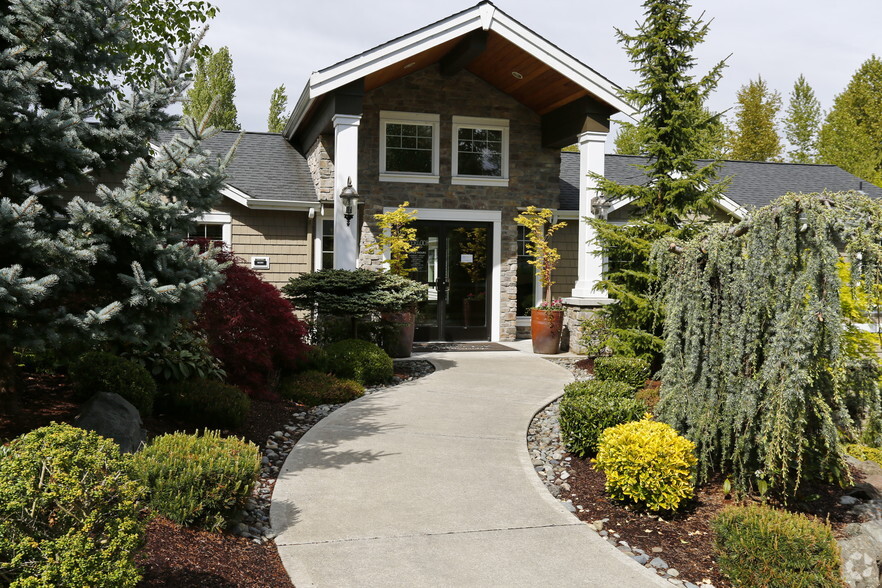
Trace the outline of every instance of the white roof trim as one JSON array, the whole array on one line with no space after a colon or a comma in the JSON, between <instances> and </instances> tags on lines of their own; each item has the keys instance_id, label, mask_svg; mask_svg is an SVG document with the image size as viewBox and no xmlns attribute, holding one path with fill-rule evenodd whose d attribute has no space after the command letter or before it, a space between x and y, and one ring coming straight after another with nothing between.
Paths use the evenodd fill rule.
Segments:
<instances>
[{"instance_id":1,"label":"white roof trim","mask_svg":"<svg viewBox=\"0 0 882 588\"><path fill-rule=\"evenodd\" d=\"M728 197L724 195L716 199L714 203L717 207L730 214L738 220L743 220L747 214L747 209ZM607 214L617 211L632 203L637 198L633 197L627 197L613 201L607 211Z\"/></svg>"},{"instance_id":2,"label":"white roof trim","mask_svg":"<svg viewBox=\"0 0 882 588\"><path fill-rule=\"evenodd\" d=\"M308 211L309 209L319 207L322 203L314 202L289 200L259 199L253 198L233 186L226 184L220 191L222 195L247 208L258 210L295 210Z\"/></svg>"},{"instance_id":3,"label":"white roof trim","mask_svg":"<svg viewBox=\"0 0 882 588\"><path fill-rule=\"evenodd\" d=\"M633 117L636 111L618 96L617 87L602 76L505 14L490 3L482 3L472 8L368 51L321 71L313 73L296 104L283 134L289 138L299 127L313 102L322 95L391 65L414 56L426 50L479 29L496 32L623 113Z\"/></svg>"}]
</instances>

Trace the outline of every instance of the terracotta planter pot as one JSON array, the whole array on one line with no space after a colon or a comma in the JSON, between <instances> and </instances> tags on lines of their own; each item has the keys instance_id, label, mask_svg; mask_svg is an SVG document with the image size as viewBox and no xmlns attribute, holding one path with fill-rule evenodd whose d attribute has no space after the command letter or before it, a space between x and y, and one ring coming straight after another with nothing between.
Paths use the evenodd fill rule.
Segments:
<instances>
[{"instance_id":1,"label":"terracotta planter pot","mask_svg":"<svg viewBox=\"0 0 882 588\"><path fill-rule=\"evenodd\" d=\"M531 332L533 351L537 354L557 354L560 350L560 345L563 328L564 310L549 310L551 311L533 309L531 312Z\"/></svg>"},{"instance_id":2,"label":"terracotta planter pot","mask_svg":"<svg viewBox=\"0 0 882 588\"><path fill-rule=\"evenodd\" d=\"M411 356L413 344L415 324L415 316L413 312L405 311L397 312L385 312L381 313L381 318L389 327L387 331L388 335L385 339L384 349L392 358L405 358Z\"/></svg>"}]
</instances>

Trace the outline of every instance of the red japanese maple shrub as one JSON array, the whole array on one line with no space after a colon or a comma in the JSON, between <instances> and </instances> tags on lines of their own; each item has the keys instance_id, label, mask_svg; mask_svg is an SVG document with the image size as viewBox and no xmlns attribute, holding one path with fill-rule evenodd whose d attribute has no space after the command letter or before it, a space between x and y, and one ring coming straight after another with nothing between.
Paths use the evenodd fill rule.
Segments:
<instances>
[{"instance_id":1,"label":"red japanese maple shrub","mask_svg":"<svg viewBox=\"0 0 882 588\"><path fill-rule=\"evenodd\" d=\"M207 295L200 311L198 325L206 333L211 351L222 363L230 382L243 388L252 397L262 399L279 399L278 394L272 389L282 371L297 369L307 349L303 339L307 331L305 324L295 316L292 306L275 287L265 281L254 271L234 260L224 271L227 280L217 289Z\"/></svg>"}]
</instances>

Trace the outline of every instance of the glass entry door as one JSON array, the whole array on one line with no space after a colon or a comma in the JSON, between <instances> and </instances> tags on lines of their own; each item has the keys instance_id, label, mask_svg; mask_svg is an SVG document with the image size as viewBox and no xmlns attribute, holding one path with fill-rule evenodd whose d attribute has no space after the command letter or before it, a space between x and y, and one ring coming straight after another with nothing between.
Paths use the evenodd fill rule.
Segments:
<instances>
[{"instance_id":1,"label":"glass entry door","mask_svg":"<svg viewBox=\"0 0 882 588\"><path fill-rule=\"evenodd\" d=\"M418 251L410 254L410 263L414 270L409 276L429 286L429 300L422 305L416 320L415 341L490 340L490 255L492 239L492 224L439 221L416 221Z\"/></svg>"}]
</instances>

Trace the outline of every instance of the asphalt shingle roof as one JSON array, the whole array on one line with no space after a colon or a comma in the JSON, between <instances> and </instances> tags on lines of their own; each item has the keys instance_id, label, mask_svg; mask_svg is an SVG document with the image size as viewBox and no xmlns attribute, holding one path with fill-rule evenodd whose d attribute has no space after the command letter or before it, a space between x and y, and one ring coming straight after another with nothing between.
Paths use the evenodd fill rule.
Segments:
<instances>
[{"instance_id":1,"label":"asphalt shingle roof","mask_svg":"<svg viewBox=\"0 0 882 588\"><path fill-rule=\"evenodd\" d=\"M224 156L241 133L242 139L228 169L228 184L256 199L287 200L306 202L318 201L313 181L305 158L294 149L280 134L230 131L223 131L202 142L205 148L215 154ZM165 135L161 140L168 140Z\"/></svg>"},{"instance_id":2,"label":"asphalt shingle roof","mask_svg":"<svg viewBox=\"0 0 882 588\"><path fill-rule=\"evenodd\" d=\"M773 200L789 192L808 193L828 191L835 192L853 190L861 190L873 197L882 197L882 189L851 174L834 165L822 165L734 161L722 161L718 174L719 178L732 177L725 195L738 204L748 209L767 205ZM578 210L579 153L561 152L561 210ZM643 172L634 166L647 162L645 157L606 154L605 163L605 176L621 184L638 184L642 182ZM698 160L699 165L710 163L705 160Z\"/></svg>"}]
</instances>

